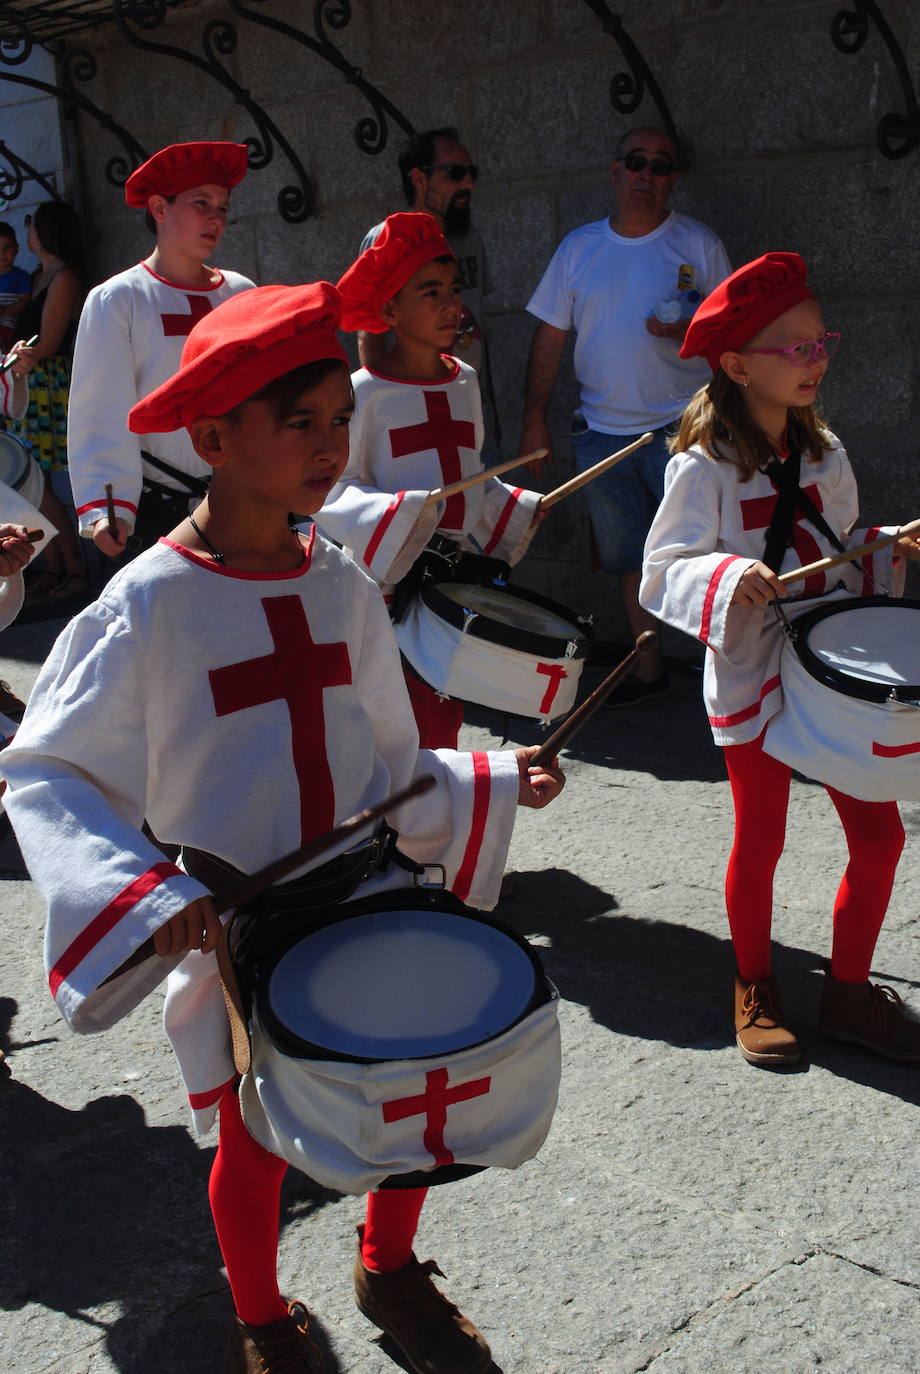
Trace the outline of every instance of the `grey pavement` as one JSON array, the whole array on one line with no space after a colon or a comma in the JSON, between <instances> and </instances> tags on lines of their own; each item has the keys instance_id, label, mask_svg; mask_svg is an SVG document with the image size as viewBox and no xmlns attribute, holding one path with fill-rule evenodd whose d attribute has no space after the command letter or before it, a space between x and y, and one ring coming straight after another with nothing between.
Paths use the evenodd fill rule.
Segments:
<instances>
[{"instance_id":1,"label":"grey pavement","mask_svg":"<svg viewBox=\"0 0 920 1374\"><path fill-rule=\"evenodd\" d=\"M794 782L787 849L777 879L777 972L809 1057L799 1071L770 1074L739 1058L728 1023L732 965L720 891L730 835L729 788L703 718L698 667L686 657L674 665L671 696L634 711L601 711L571 747L564 798L544 813L521 812L510 858L515 888L498 913L538 945L563 998L564 1074L557 1119L539 1158L514 1173L495 1170L432 1191L423 1214L416 1253L438 1258L447 1292L482 1326L504 1374L765 1374L915 1374L920 1367L918 1110L920 1073L822 1039L816 1028L821 964L829 949L831 905L844 860L843 834L822 788ZM194 1140L160 1019L161 999L154 995L116 1031L86 1040L67 1031L47 992L41 966L43 911L12 839L0 845L3 918L0 1035L13 1075L0 1085L0 1368L6 1374L218 1374L230 1306L205 1196L215 1139ZM386 1374L405 1367L354 1307L350 1276L360 1199L327 1193L291 1171L284 1193L280 1271L283 1289L310 1302L327 1343L330 1372ZM920 807L907 805L908 844L874 971L920 1008L916 874ZM0 643L0 675L26 692L57 625L14 625ZM477 710L463 740L498 748L504 723ZM535 728L512 724L512 742L537 739Z\"/></svg>"}]
</instances>

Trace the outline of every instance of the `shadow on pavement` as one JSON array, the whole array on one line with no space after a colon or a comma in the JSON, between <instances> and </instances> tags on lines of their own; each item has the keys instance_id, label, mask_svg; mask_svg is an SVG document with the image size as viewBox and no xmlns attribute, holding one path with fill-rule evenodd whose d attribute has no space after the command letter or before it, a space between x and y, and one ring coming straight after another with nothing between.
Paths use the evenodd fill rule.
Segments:
<instances>
[{"instance_id":1,"label":"shadow on pavement","mask_svg":"<svg viewBox=\"0 0 920 1374\"><path fill-rule=\"evenodd\" d=\"M107 1356L122 1374L149 1374L154 1367L176 1374L218 1374L232 1307L207 1201L207 1182L214 1151L198 1149L185 1127L149 1125L140 1104L128 1095L102 1096L75 1112L48 1099L17 1079L14 1055L11 1077L0 1080L0 1251L3 1277L0 1310L16 1311L33 1304L85 1324L87 1348L103 1337ZM283 1194L282 1227L337 1198L291 1170ZM9 1035L18 1005L8 997L0 999L0 1047L8 1054L21 1047ZM51 1329L43 1337L42 1356L49 1359L54 1343ZM317 1324L318 1344L329 1351L321 1326ZM341 1367L328 1355L327 1368L333 1373Z\"/></svg>"}]
</instances>

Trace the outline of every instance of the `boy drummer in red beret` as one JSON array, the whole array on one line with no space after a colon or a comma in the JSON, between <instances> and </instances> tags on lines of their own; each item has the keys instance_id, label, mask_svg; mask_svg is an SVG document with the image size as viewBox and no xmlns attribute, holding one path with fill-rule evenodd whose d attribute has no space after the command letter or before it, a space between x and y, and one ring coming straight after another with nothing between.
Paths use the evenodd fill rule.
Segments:
<instances>
[{"instance_id":1,"label":"boy drummer in red beret","mask_svg":"<svg viewBox=\"0 0 920 1374\"><path fill-rule=\"evenodd\" d=\"M323 1363L308 1335L306 1307L280 1298L276 1272L280 1186L287 1164L253 1137L242 1121L214 947L221 927L208 888L185 871L204 860L250 874L428 771L438 786L394 815L401 850L420 864L443 864L448 888L475 907L494 907L517 804L544 807L563 786L559 771L528 767L531 753L421 753L387 612L372 579L315 531L300 535L288 513L315 514L346 466L352 396L345 356L336 337L341 312L335 287L321 283L300 287L265 287L227 301L202 319L187 339L179 372L130 412L133 431L171 433L183 425L214 477L204 502L166 537L121 570L96 602L69 623L37 680L21 732L3 758L10 789L9 812L29 867L50 905L46 953L50 988L72 1027L87 1033L113 1025L169 974L165 1017L199 1131L220 1118L220 1138L209 1195L236 1308L224 1368L234 1374L317 1374ZM419 1264L411 1245L426 1190L389 1188L370 1194L355 1273L360 1309L400 1345L413 1369L430 1374L482 1374L492 1362L484 1337L431 1284L432 1263ZM164 844L185 846L185 869L168 862L140 828L145 816ZM128 970L121 965L152 935L156 954ZM261 1089L247 1073L241 1086L258 1121ZM293 881L301 886L321 885L314 868ZM377 885L402 885L392 863ZM424 1119L413 1126L423 1147Z\"/></svg>"},{"instance_id":2,"label":"boy drummer in red beret","mask_svg":"<svg viewBox=\"0 0 920 1374\"><path fill-rule=\"evenodd\" d=\"M147 435L143 443L128 431L126 421L130 407L168 379L178 369L183 345L193 325L223 300L254 285L247 277L209 265L225 230L231 190L244 178L247 166L247 146L228 142L193 142L166 146L133 172L124 186L127 205L147 212L148 225L156 232L156 245L149 257L91 290L83 307L75 347L68 419L69 468L81 533L112 559L124 553L129 536L132 549L146 548L170 530L204 492L209 470L195 452L186 432ZM108 533L106 485L112 485L118 532L117 538Z\"/></svg>"},{"instance_id":3,"label":"boy drummer in red beret","mask_svg":"<svg viewBox=\"0 0 920 1374\"><path fill-rule=\"evenodd\" d=\"M349 465L318 519L322 529L344 545L383 588L387 597L412 568L434 535L449 549L485 555L511 565L523 556L534 534L540 494L491 479L435 505L425 504L429 492L482 470L483 419L476 371L450 354L462 308L457 262L435 218L422 212L406 212L389 215L380 234L339 280L345 330L381 333L392 329L396 343L376 370L362 368L352 375L355 403ZM463 702L441 698L407 666L407 680L423 747L455 747L463 717Z\"/></svg>"}]
</instances>

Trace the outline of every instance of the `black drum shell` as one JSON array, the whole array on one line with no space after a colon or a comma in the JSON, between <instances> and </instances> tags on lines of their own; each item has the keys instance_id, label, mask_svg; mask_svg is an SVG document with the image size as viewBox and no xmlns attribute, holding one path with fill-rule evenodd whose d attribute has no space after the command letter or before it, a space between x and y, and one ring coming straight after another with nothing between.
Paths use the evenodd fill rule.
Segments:
<instances>
[{"instance_id":1,"label":"black drum shell","mask_svg":"<svg viewBox=\"0 0 920 1374\"><path fill-rule=\"evenodd\" d=\"M427 582L419 590L419 599L440 619L469 635L540 658L557 659L569 658L580 659L586 656L590 645L592 630L591 623L560 604L532 590L514 585L505 589L510 597L526 602L561 618L573 626L573 637L567 638L522 629L503 621L494 620L484 613L478 613L469 622L462 606L441 591L439 582ZM484 584L489 591L496 589Z\"/></svg>"}]
</instances>

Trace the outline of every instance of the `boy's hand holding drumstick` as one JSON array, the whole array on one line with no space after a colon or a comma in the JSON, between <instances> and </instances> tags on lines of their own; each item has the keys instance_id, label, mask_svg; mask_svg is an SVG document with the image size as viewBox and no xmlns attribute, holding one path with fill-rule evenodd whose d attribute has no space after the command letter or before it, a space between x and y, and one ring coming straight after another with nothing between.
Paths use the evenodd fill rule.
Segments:
<instances>
[{"instance_id":1,"label":"boy's hand holding drumstick","mask_svg":"<svg viewBox=\"0 0 920 1374\"><path fill-rule=\"evenodd\" d=\"M27 565L32 556L35 544L44 538L44 531L40 529L30 530L25 526L8 523L0 523L0 576L8 577L14 575Z\"/></svg>"}]
</instances>

